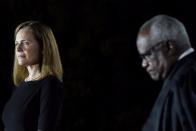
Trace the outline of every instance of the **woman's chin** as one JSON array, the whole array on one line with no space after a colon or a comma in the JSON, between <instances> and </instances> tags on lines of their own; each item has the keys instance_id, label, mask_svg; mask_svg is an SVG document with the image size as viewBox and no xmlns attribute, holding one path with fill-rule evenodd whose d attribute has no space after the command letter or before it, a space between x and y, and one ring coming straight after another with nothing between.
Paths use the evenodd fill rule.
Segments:
<instances>
[{"instance_id":1,"label":"woman's chin","mask_svg":"<svg viewBox=\"0 0 196 131\"><path fill-rule=\"evenodd\" d=\"M23 66L27 65L23 62L18 62L18 65Z\"/></svg>"}]
</instances>

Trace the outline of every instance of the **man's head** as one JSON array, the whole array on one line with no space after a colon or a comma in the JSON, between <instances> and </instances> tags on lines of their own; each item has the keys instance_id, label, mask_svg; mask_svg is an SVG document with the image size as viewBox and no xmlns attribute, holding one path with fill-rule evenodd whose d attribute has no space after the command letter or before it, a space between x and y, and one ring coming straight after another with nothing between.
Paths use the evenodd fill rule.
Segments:
<instances>
[{"instance_id":1,"label":"man's head","mask_svg":"<svg viewBox=\"0 0 196 131\"><path fill-rule=\"evenodd\" d=\"M171 68L176 62L179 56L187 49L191 47L188 35L184 26L181 22L174 18L169 16L163 15L158 15L149 20L145 23L142 26L139 31L137 38L137 47L138 51L142 58L142 67L145 68L153 80L163 80L167 76L169 71Z\"/></svg>"}]
</instances>

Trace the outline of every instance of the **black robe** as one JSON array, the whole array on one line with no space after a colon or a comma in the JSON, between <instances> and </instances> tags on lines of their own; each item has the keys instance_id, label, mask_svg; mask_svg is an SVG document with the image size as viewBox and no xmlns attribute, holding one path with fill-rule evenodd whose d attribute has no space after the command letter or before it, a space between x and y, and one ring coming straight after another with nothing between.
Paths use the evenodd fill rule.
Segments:
<instances>
[{"instance_id":1,"label":"black robe","mask_svg":"<svg viewBox=\"0 0 196 131\"><path fill-rule=\"evenodd\" d=\"M141 131L196 131L196 53L191 53L176 63L167 77L164 82L163 86L157 99L150 115L143 127Z\"/></svg>"}]
</instances>

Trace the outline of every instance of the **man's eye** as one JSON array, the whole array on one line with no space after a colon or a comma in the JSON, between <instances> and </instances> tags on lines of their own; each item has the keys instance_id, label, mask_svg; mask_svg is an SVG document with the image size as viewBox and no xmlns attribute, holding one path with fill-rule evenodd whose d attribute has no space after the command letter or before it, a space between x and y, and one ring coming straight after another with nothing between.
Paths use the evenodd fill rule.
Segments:
<instances>
[{"instance_id":1,"label":"man's eye","mask_svg":"<svg viewBox=\"0 0 196 131\"><path fill-rule=\"evenodd\" d=\"M152 52L150 51L146 53L145 56L150 57L152 54Z\"/></svg>"}]
</instances>

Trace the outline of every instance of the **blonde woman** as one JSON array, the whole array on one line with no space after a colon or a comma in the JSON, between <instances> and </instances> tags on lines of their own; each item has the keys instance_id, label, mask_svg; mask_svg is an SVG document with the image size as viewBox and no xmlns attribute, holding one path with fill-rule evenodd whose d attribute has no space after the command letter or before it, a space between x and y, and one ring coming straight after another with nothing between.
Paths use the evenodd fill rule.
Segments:
<instances>
[{"instance_id":1,"label":"blonde woman","mask_svg":"<svg viewBox=\"0 0 196 131\"><path fill-rule=\"evenodd\" d=\"M62 78L63 72L60 58L56 41L51 29L47 26L37 21L27 21L17 26L14 37L15 39L15 55L13 71L13 80L16 87L10 99L7 103L4 109L3 116L3 122L5 127L5 131L55 131L56 122L63 102L63 89Z\"/></svg>"}]
</instances>

